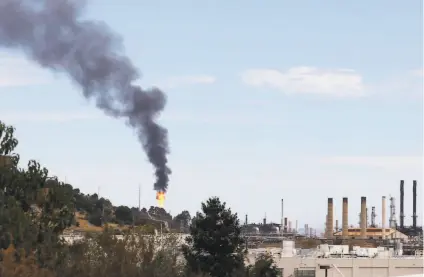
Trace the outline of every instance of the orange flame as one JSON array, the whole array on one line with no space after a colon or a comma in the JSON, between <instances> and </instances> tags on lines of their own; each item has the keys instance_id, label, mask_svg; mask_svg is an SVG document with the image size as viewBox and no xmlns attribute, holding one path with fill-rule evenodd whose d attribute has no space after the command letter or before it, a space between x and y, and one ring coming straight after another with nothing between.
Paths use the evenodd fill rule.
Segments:
<instances>
[{"instance_id":1,"label":"orange flame","mask_svg":"<svg viewBox=\"0 0 424 277\"><path fill-rule=\"evenodd\" d=\"M156 198L158 206L162 208L163 208L165 200L165 192L161 191L158 191L156 194Z\"/></svg>"}]
</instances>

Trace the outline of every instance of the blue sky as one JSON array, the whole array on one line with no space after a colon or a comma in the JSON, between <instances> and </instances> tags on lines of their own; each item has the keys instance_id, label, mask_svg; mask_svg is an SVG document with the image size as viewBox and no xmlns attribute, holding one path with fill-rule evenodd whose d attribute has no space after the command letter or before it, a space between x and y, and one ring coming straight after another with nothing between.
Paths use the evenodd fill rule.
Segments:
<instances>
[{"instance_id":1,"label":"blue sky","mask_svg":"<svg viewBox=\"0 0 424 277\"><path fill-rule=\"evenodd\" d=\"M348 196L350 201L350 224L357 224L361 196L367 196L369 206L375 206L380 216L382 195L399 197L399 179L405 179L406 222L411 223L412 205L412 179L419 181L418 211L422 217L423 74L421 1L358 1L342 3L338 1L248 1L131 1L91 0L85 17L104 21L123 38L126 52L144 76L139 83L144 86L158 85L168 93L168 105L160 120L169 130L171 148L170 165L173 171L165 207L175 214L184 208L192 212L199 210L200 202L213 195L219 196L243 217L247 212L251 221L259 221L266 214L268 221L280 221L280 198L285 198L285 214L290 220L322 229L325 221L327 197L334 197L336 217L341 220L341 197ZM22 162L35 158L57 175L87 193L95 193L100 185L100 194L111 199L114 204L138 205L137 188L142 184L142 205L154 205L153 172L133 132L122 122L105 116L81 96L81 91L60 73L44 70L28 60L18 51L0 48L0 119L16 126Z\"/></svg>"}]
</instances>

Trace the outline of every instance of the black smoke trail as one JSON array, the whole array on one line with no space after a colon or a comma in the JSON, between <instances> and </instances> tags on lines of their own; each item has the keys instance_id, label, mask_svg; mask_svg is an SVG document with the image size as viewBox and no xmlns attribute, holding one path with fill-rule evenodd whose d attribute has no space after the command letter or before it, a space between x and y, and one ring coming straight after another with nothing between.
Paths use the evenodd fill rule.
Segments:
<instances>
[{"instance_id":1,"label":"black smoke trail","mask_svg":"<svg viewBox=\"0 0 424 277\"><path fill-rule=\"evenodd\" d=\"M167 155L169 151L167 135L167 130L156 122L156 118L164 108L166 103L166 96L162 91L156 88L145 90L133 84L139 77L136 68L129 59L122 51L122 40L110 30L105 23L87 20L81 17L85 7L85 1L81 0L0 0L0 47L17 49L23 51L27 57L36 62L41 66L56 71L63 72L82 88L84 96L89 99L94 98L97 106L108 115L117 118L123 118L136 132L150 161L155 168L156 180L153 188L158 191L167 191L170 171L167 165Z\"/></svg>"}]
</instances>

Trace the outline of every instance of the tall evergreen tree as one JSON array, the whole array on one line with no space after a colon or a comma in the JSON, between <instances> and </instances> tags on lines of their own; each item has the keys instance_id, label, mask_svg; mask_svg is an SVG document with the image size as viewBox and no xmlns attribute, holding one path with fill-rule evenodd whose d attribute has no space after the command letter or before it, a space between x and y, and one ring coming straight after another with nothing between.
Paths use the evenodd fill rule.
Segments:
<instances>
[{"instance_id":1,"label":"tall evergreen tree","mask_svg":"<svg viewBox=\"0 0 424 277\"><path fill-rule=\"evenodd\" d=\"M202 212L198 212L194 218L190 227L190 232L191 236L186 239L187 245L183 247L183 253L187 261L189 267L192 271L205 273L213 277L230 277L244 266L243 244L244 240L241 236L241 229L237 215L232 213L230 209L226 207L226 202L222 203L216 196L207 200L206 203L202 203Z\"/></svg>"}]
</instances>

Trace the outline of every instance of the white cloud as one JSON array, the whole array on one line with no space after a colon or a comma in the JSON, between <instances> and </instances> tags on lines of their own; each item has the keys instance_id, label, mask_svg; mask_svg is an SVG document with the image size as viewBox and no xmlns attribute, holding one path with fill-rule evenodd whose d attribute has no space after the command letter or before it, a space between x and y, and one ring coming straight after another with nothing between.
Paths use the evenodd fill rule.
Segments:
<instances>
[{"instance_id":1,"label":"white cloud","mask_svg":"<svg viewBox=\"0 0 424 277\"><path fill-rule=\"evenodd\" d=\"M0 113L0 120L6 122L6 124L9 124L25 122L55 122L59 123L80 120L87 120L98 119L103 116L99 113L86 113L76 112L72 113L72 112L67 113L61 112L51 112L47 113L41 112L12 113Z\"/></svg>"},{"instance_id":2,"label":"white cloud","mask_svg":"<svg viewBox=\"0 0 424 277\"><path fill-rule=\"evenodd\" d=\"M183 76L179 76L171 77L165 80L163 84L164 87L169 88L173 88L177 87L194 85L199 84L211 84L216 82L216 78L214 76L206 75L187 75Z\"/></svg>"},{"instance_id":3,"label":"white cloud","mask_svg":"<svg viewBox=\"0 0 424 277\"><path fill-rule=\"evenodd\" d=\"M21 56L3 53L0 53L0 87L13 87L17 86L38 85L48 83L51 78L47 72L33 63Z\"/></svg>"},{"instance_id":4,"label":"white cloud","mask_svg":"<svg viewBox=\"0 0 424 277\"><path fill-rule=\"evenodd\" d=\"M286 93L319 94L338 96L363 96L365 90L361 75L350 69L323 69L314 67L302 66L290 68L286 71L281 71L270 69L253 69L245 71L241 75L242 81L248 85L258 87L269 87L280 90Z\"/></svg>"},{"instance_id":5,"label":"white cloud","mask_svg":"<svg viewBox=\"0 0 424 277\"><path fill-rule=\"evenodd\" d=\"M336 156L334 157L329 157L323 158L319 161L324 164L334 165L359 166L371 167L380 168L391 170L401 170L405 169L416 170L422 170L423 162L423 156Z\"/></svg>"}]
</instances>

